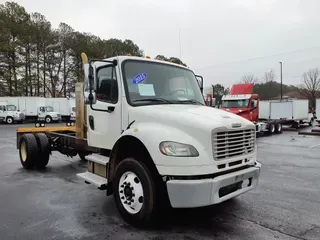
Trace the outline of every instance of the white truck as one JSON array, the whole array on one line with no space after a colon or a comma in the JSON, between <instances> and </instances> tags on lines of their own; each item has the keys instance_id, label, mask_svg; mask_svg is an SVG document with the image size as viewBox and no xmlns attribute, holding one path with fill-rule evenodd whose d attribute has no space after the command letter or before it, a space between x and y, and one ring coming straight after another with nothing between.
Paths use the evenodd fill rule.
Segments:
<instances>
[{"instance_id":1,"label":"white truck","mask_svg":"<svg viewBox=\"0 0 320 240\"><path fill-rule=\"evenodd\" d=\"M87 183L95 185L99 190L106 190L107 195L113 195L120 214L127 222L138 225L151 223L163 205L168 202L173 208L191 208L218 204L255 188L258 183L261 165L257 161L257 149L255 131L255 124L237 115L206 106L201 91L203 87L202 77L196 75L188 68L168 62L138 57L120 56L88 63L86 55L82 53L86 79L90 79L88 91L84 93L83 83L76 83L76 102L77 118L75 127L53 127L40 129L28 128L17 129L17 146L22 166L27 169L36 168L43 168L48 164L50 153L54 150L69 156L80 154L87 154L88 167L86 172L77 175Z\"/></svg>"},{"instance_id":2,"label":"white truck","mask_svg":"<svg viewBox=\"0 0 320 240\"><path fill-rule=\"evenodd\" d=\"M49 106L53 107L54 111L60 113L61 117L61 120L67 121L71 120L71 117L74 121L75 117L75 111L72 110L76 110L72 108L75 107L75 101L74 99L64 98L45 98L46 102L46 105Z\"/></svg>"},{"instance_id":3,"label":"white truck","mask_svg":"<svg viewBox=\"0 0 320 240\"><path fill-rule=\"evenodd\" d=\"M4 122L8 124L11 124L15 122L18 123L22 123L25 119L25 118L24 114L18 111L16 106L8 104L6 101L0 101L0 122Z\"/></svg>"},{"instance_id":4,"label":"white truck","mask_svg":"<svg viewBox=\"0 0 320 240\"><path fill-rule=\"evenodd\" d=\"M54 111L53 107L49 105L46 104L46 98L40 97L33 97L29 96L31 97L0 97L0 101L4 101L8 102L8 104L17 106L19 111L24 114L26 120L27 119L31 119L40 121L44 121L48 123L52 122L53 121L60 121L61 119L61 114L58 112Z\"/></svg>"}]
</instances>

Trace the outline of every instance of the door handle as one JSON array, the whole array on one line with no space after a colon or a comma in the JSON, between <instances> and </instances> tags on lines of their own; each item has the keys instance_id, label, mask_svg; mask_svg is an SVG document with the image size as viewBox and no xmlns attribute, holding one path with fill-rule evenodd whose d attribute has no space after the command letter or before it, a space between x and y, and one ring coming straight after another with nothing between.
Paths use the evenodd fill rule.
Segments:
<instances>
[{"instance_id":1,"label":"door handle","mask_svg":"<svg viewBox=\"0 0 320 240\"><path fill-rule=\"evenodd\" d=\"M94 130L94 117L91 115L89 115L89 125L92 130Z\"/></svg>"},{"instance_id":2,"label":"door handle","mask_svg":"<svg viewBox=\"0 0 320 240\"><path fill-rule=\"evenodd\" d=\"M108 109L107 111L110 113L114 111L115 109L115 107L113 106L108 106L107 110Z\"/></svg>"}]
</instances>

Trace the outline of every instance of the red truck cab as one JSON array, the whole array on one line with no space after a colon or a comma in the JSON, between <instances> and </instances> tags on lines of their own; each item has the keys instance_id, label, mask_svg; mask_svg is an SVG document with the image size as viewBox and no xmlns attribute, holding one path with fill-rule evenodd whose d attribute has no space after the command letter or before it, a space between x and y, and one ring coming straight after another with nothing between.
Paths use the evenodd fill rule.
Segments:
<instances>
[{"instance_id":1,"label":"red truck cab","mask_svg":"<svg viewBox=\"0 0 320 240\"><path fill-rule=\"evenodd\" d=\"M253 93L254 84L252 82L248 84L236 84L232 86L231 90L229 95L223 95L222 100L221 109L228 111L241 116L253 122L258 122L259 118L259 96Z\"/></svg>"}]
</instances>

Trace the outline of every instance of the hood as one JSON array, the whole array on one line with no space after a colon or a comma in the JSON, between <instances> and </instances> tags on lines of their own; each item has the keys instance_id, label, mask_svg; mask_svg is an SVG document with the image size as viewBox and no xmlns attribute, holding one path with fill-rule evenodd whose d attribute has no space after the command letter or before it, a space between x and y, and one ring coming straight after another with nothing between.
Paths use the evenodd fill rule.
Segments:
<instances>
[{"instance_id":1,"label":"hood","mask_svg":"<svg viewBox=\"0 0 320 240\"><path fill-rule=\"evenodd\" d=\"M249 125L253 125L251 122L237 115L230 113L226 111L210 107L197 105L175 104L169 104L165 105L155 105L135 107L130 108L129 113L130 122L134 120L137 122L144 122L149 121L171 125L178 128L183 125L190 128L200 128L206 130L206 131L214 129L214 128L224 126L231 129L233 123L241 124L243 128Z\"/></svg>"}]
</instances>

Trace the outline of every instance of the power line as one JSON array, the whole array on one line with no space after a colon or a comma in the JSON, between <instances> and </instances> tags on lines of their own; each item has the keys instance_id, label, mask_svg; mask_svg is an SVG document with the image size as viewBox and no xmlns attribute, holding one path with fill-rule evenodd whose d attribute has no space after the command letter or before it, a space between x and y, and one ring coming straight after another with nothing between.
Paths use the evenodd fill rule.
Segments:
<instances>
[{"instance_id":1,"label":"power line","mask_svg":"<svg viewBox=\"0 0 320 240\"><path fill-rule=\"evenodd\" d=\"M234 61L229 62L219 63L211 65L205 67L197 68L197 70L221 65L230 64L241 62L260 59L271 57L278 56L282 55L287 54L298 52L308 51L309 50L320 49L320 46L316 46L318 47L314 47L303 49L299 49L287 52L284 52L271 55L257 57L246 59Z\"/></svg>"}]
</instances>

